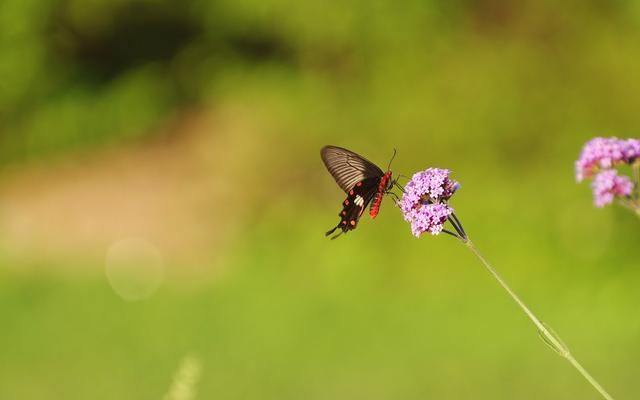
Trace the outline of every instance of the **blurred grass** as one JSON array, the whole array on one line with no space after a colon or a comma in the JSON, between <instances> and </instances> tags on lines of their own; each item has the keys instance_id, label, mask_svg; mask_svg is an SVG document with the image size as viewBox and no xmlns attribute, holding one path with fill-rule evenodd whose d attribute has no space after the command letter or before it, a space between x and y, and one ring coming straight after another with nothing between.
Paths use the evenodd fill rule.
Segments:
<instances>
[{"instance_id":1,"label":"blurred grass","mask_svg":"<svg viewBox=\"0 0 640 400\"><path fill-rule=\"evenodd\" d=\"M169 286L147 302L127 303L116 297L105 282L69 280L54 277L4 276L2 286L3 343L2 396L8 398L109 398L118 397L159 398L183 354L194 353L202 360L203 372L198 391L201 397L313 398L365 396L373 398L408 397L560 398L568 392L579 397L593 397L589 387L537 339L535 332L471 258L444 241L415 244L420 247L381 262L381 253L357 263L352 258L361 258L361 249L371 249L364 239L337 244L310 258L305 243L285 246L282 242L266 242L239 264L232 278L191 291ZM639 299L633 283L639 280L637 271L591 283L582 277L551 280L523 260L529 258L503 251L500 258L521 259L523 268L517 272L503 264L503 270L552 325L568 339L575 353L621 396L632 397L634 371L620 366L633 365L640 325L630 317ZM293 247L297 250L282 261L278 255ZM293 235L279 228L273 234Z\"/></svg>"},{"instance_id":2,"label":"blurred grass","mask_svg":"<svg viewBox=\"0 0 640 400\"><path fill-rule=\"evenodd\" d=\"M229 223L211 226L211 230L235 229L221 260L212 261L209 269L225 273L197 277L198 285L169 280L152 299L131 303L120 300L101 274L102 264L85 266L96 274L69 274L65 267L84 259L48 260L35 253L19 257L0 252L0 312L5 322L1 331L0 398L161 398L185 354L194 354L202 363L197 397L281 399L398 398L597 398L591 387L538 339L533 329L462 246L445 237L414 239L388 200L380 216L339 241L325 241L321 233L334 224L342 195L321 166L317 150L328 142L351 148L384 166L395 146L399 151L392 170L407 175L427 166L450 167L463 185L452 203L474 241L534 310L564 338L577 357L616 398L634 398L640 323L633 316L638 303L638 221L620 209L594 210L587 185L574 185L572 164L583 142L595 135L637 136L640 77L637 73L640 8L633 2L578 2L434 1L399 4L358 1L333 7L322 2L191 1L181 4L165 1L67 1L63 3L13 0L0 3L0 45L3 51L0 90L0 162L15 171L34 162L56 167L56 159L138 144L185 110L231 112L245 125L230 125L232 139L201 150L230 162L224 178L212 179L211 186L227 185L238 204ZM209 136L216 137L229 127L212 126ZM62 225L51 230L70 235ZM211 207L228 209L222 200Z\"/></svg>"}]
</instances>

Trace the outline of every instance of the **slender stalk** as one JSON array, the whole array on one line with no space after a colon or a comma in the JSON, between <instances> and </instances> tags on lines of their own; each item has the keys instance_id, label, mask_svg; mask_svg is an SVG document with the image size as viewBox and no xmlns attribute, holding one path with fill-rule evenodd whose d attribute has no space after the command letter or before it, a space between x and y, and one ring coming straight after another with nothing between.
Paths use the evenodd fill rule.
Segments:
<instances>
[{"instance_id":1,"label":"slender stalk","mask_svg":"<svg viewBox=\"0 0 640 400\"><path fill-rule=\"evenodd\" d=\"M633 199L637 202L639 199L639 195L640 173L640 163L637 159L632 165L632 171L634 188L633 193Z\"/></svg>"},{"instance_id":2,"label":"slender stalk","mask_svg":"<svg viewBox=\"0 0 640 400\"><path fill-rule=\"evenodd\" d=\"M533 323L544 341L561 356L567 360L606 400L614 400L608 393L587 371L573 356L570 352L568 348L559 337L552 329L548 327L540 320L533 313L519 297L515 293L487 260L483 256L471 241L467 238L462 240L465 244L477 257L488 271L498 282Z\"/></svg>"},{"instance_id":3,"label":"slender stalk","mask_svg":"<svg viewBox=\"0 0 640 400\"><path fill-rule=\"evenodd\" d=\"M622 199L618 199L617 203L624 208L632 212L637 216L640 217L640 206L637 205L638 201L631 200L623 198Z\"/></svg>"},{"instance_id":4,"label":"slender stalk","mask_svg":"<svg viewBox=\"0 0 640 400\"><path fill-rule=\"evenodd\" d=\"M632 205L632 209L636 214L640 218L640 161L636 160L632 165L632 170L634 190L633 190L631 203Z\"/></svg>"}]
</instances>

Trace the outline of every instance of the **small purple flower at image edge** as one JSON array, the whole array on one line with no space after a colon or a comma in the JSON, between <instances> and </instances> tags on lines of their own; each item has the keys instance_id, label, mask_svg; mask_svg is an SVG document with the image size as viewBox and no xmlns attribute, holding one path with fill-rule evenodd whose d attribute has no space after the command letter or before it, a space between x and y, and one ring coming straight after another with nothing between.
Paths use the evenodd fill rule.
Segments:
<instances>
[{"instance_id":1,"label":"small purple flower at image edge","mask_svg":"<svg viewBox=\"0 0 640 400\"><path fill-rule=\"evenodd\" d=\"M640 139L631 138L627 139L596 137L587 142L583 147L579 158L575 163L575 173L577 182L581 182L586 179L593 178L591 185L595 207L601 208L614 202L633 212L640 218L640 198L638 189L640 177ZM620 175L619 167L630 166L632 176Z\"/></svg>"}]
</instances>

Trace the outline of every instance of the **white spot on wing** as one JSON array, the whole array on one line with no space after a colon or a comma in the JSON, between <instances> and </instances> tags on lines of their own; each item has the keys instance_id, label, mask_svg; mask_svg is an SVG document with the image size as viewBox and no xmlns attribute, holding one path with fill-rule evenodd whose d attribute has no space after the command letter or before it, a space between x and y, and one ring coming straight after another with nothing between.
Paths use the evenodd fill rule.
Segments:
<instances>
[{"instance_id":1,"label":"white spot on wing","mask_svg":"<svg viewBox=\"0 0 640 400\"><path fill-rule=\"evenodd\" d=\"M363 207L364 203L364 198L359 195L357 195L354 201L354 203L360 207Z\"/></svg>"}]
</instances>

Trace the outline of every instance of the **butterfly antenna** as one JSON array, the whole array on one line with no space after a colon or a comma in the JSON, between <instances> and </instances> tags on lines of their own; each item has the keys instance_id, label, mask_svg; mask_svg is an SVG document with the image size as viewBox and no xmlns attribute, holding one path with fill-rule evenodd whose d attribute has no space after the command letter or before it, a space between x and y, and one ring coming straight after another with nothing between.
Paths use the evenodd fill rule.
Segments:
<instances>
[{"instance_id":1,"label":"butterfly antenna","mask_svg":"<svg viewBox=\"0 0 640 400\"><path fill-rule=\"evenodd\" d=\"M397 151L394 147L393 151L393 155L390 161L389 162L387 170L391 170L390 169L391 164L395 157L397 153Z\"/></svg>"}]
</instances>

